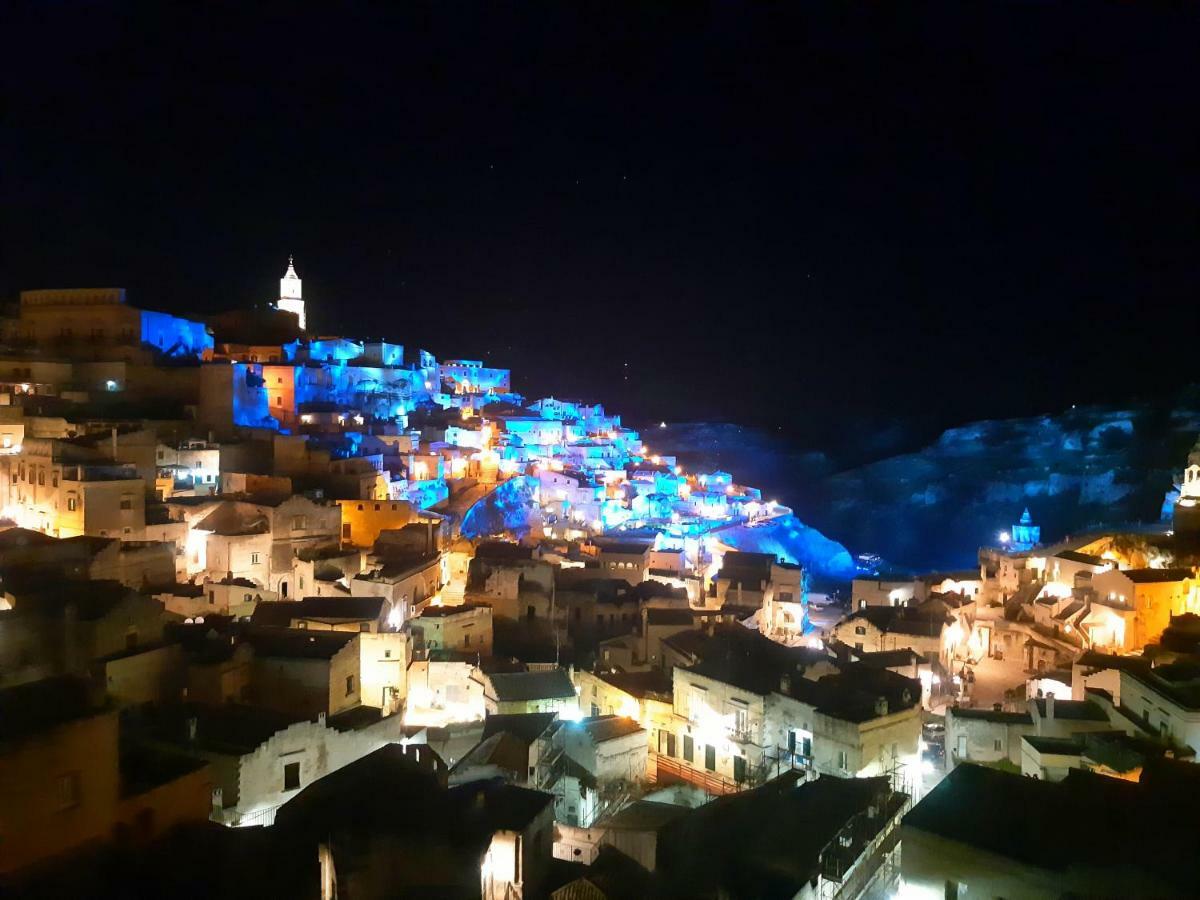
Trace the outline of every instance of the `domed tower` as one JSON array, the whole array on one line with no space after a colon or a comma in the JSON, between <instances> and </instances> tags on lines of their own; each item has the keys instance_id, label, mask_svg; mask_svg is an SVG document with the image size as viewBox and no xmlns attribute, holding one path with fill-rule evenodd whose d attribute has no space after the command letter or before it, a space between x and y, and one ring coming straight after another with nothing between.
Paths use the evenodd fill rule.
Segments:
<instances>
[{"instance_id":1,"label":"domed tower","mask_svg":"<svg viewBox=\"0 0 1200 900\"><path fill-rule=\"evenodd\" d=\"M306 328L305 306L302 297L302 281L295 272L293 259L290 255L287 269L284 275L280 280L280 298L277 304L277 308L297 315L299 327L303 332Z\"/></svg>"},{"instance_id":2,"label":"domed tower","mask_svg":"<svg viewBox=\"0 0 1200 900\"><path fill-rule=\"evenodd\" d=\"M1025 508L1019 522L1012 526L1010 548L1014 550L1029 550L1040 543L1040 527L1034 524L1029 509Z\"/></svg>"},{"instance_id":3,"label":"domed tower","mask_svg":"<svg viewBox=\"0 0 1200 900\"><path fill-rule=\"evenodd\" d=\"M1180 493L1174 508L1173 525L1176 534L1200 535L1200 440L1199 438L1188 455L1180 487Z\"/></svg>"}]
</instances>

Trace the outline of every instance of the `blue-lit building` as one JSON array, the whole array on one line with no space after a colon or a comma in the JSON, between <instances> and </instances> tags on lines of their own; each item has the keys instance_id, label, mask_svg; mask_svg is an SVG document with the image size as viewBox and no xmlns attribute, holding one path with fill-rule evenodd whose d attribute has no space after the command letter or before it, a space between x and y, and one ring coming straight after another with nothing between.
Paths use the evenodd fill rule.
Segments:
<instances>
[{"instance_id":1,"label":"blue-lit building","mask_svg":"<svg viewBox=\"0 0 1200 900\"><path fill-rule=\"evenodd\" d=\"M1031 549L1040 543L1040 527L1034 524L1031 515L1030 510L1026 507L1018 523L1012 526L1010 547L1014 550L1027 550Z\"/></svg>"}]
</instances>

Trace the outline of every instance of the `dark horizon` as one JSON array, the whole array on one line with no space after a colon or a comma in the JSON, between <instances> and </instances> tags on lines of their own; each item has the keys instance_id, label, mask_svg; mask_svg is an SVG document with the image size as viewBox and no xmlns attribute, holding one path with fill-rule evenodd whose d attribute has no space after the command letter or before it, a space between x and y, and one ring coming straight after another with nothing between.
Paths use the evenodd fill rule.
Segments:
<instances>
[{"instance_id":1,"label":"dark horizon","mask_svg":"<svg viewBox=\"0 0 1200 900\"><path fill-rule=\"evenodd\" d=\"M1105 4L1088 9L1015 3L988 7L696 9L582 6L452 12L426 4L358 12L335 21L267 4L227 20L196 7L25 8L10 11L12 151L7 168L0 295L38 287L125 286L134 305L203 314L271 299L289 254L294 252L316 331L385 336L450 357L481 358L513 369L519 390L592 397L635 420L726 421L772 428L809 446L826 446L889 424L924 435L973 419L1021 415L1148 394L1194 381L1194 366L1176 342L1195 326L1198 125L1184 87L1197 83L1197 13Z\"/></svg>"}]
</instances>

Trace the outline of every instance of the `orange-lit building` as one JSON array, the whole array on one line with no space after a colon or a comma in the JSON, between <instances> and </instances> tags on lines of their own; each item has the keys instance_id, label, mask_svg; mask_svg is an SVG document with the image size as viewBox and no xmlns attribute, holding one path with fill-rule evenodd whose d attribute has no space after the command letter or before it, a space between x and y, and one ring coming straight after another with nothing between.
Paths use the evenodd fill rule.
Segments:
<instances>
[{"instance_id":1,"label":"orange-lit building","mask_svg":"<svg viewBox=\"0 0 1200 900\"><path fill-rule=\"evenodd\" d=\"M211 777L207 766L197 760L146 754L127 760L136 763L122 772L116 709L94 698L87 683L70 678L54 678L0 690L0 835L0 876L8 876L88 845L113 840L149 840L181 821L205 821L211 810Z\"/></svg>"},{"instance_id":2,"label":"orange-lit building","mask_svg":"<svg viewBox=\"0 0 1200 900\"><path fill-rule=\"evenodd\" d=\"M1121 618L1120 624L1114 622L1111 636L1090 631L1089 635L1094 645L1115 647L1130 652L1139 651L1149 643L1156 641L1169 624L1172 615L1200 611L1200 582L1191 568L1145 568L1141 569L1113 569L1095 574L1091 580L1098 604ZM1086 620L1082 627L1092 628Z\"/></svg>"},{"instance_id":3,"label":"orange-lit building","mask_svg":"<svg viewBox=\"0 0 1200 900\"><path fill-rule=\"evenodd\" d=\"M399 530L416 518L412 505L406 501L374 500L338 500L341 510L341 538L344 543L351 543L360 547L372 547L383 530Z\"/></svg>"}]
</instances>

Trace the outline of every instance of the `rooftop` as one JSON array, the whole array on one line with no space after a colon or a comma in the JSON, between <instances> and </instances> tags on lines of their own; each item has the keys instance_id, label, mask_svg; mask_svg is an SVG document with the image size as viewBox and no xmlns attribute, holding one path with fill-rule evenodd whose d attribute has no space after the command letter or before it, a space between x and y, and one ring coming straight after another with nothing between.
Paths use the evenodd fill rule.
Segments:
<instances>
[{"instance_id":1,"label":"rooftop","mask_svg":"<svg viewBox=\"0 0 1200 900\"><path fill-rule=\"evenodd\" d=\"M479 611L492 609L487 604L477 603L464 603L459 605L428 606L423 610L418 618L443 618L461 614L471 614Z\"/></svg>"},{"instance_id":2,"label":"rooftop","mask_svg":"<svg viewBox=\"0 0 1200 900\"><path fill-rule=\"evenodd\" d=\"M313 631L305 629L282 629L262 630L257 628L247 632L246 640L254 649L256 656L263 657L302 659L330 659L358 636L358 632L340 631Z\"/></svg>"},{"instance_id":3,"label":"rooftop","mask_svg":"<svg viewBox=\"0 0 1200 900\"><path fill-rule=\"evenodd\" d=\"M947 623L946 617L937 611L932 613L909 607L868 606L853 613L846 621L865 620L884 633L902 634L914 636L938 637Z\"/></svg>"},{"instance_id":4,"label":"rooftop","mask_svg":"<svg viewBox=\"0 0 1200 900\"><path fill-rule=\"evenodd\" d=\"M870 652L855 652L858 661L864 665L874 668L896 668L906 666L926 664L925 658L910 648Z\"/></svg>"},{"instance_id":5,"label":"rooftop","mask_svg":"<svg viewBox=\"0 0 1200 900\"><path fill-rule=\"evenodd\" d=\"M1022 740L1027 743L1040 753L1046 754L1069 755L1080 755L1083 750L1083 743L1081 739L1073 737L1046 737L1030 735L1023 735Z\"/></svg>"},{"instance_id":6,"label":"rooftop","mask_svg":"<svg viewBox=\"0 0 1200 900\"><path fill-rule=\"evenodd\" d=\"M379 621L388 602L384 597L358 596L329 597L306 597L297 603L295 618L335 621Z\"/></svg>"},{"instance_id":7,"label":"rooftop","mask_svg":"<svg viewBox=\"0 0 1200 900\"><path fill-rule=\"evenodd\" d=\"M603 715L594 717L584 718L578 724L597 744L645 731L636 720L626 717L611 715Z\"/></svg>"},{"instance_id":8,"label":"rooftop","mask_svg":"<svg viewBox=\"0 0 1200 900\"><path fill-rule=\"evenodd\" d=\"M158 707L151 712L147 724L151 734L159 740L183 747L189 747L213 753L239 756L253 752L273 735L296 723L306 721L305 717L282 713L269 708L239 704L211 705L191 703Z\"/></svg>"},{"instance_id":9,"label":"rooftop","mask_svg":"<svg viewBox=\"0 0 1200 900\"><path fill-rule=\"evenodd\" d=\"M700 649L700 662L684 670L761 696L779 693L814 707L818 712L848 721L865 721L878 716L877 703L882 698L889 713L911 708L921 700L920 682L888 670L855 663L838 663L824 651L805 647L785 647L759 634L737 626L719 629ZM815 665L817 678L805 677L808 670Z\"/></svg>"},{"instance_id":10,"label":"rooftop","mask_svg":"<svg viewBox=\"0 0 1200 900\"><path fill-rule=\"evenodd\" d=\"M516 702L547 699L574 698L576 694L567 672L561 668L552 670L500 673L495 673L488 676L497 702Z\"/></svg>"},{"instance_id":11,"label":"rooftop","mask_svg":"<svg viewBox=\"0 0 1200 900\"><path fill-rule=\"evenodd\" d=\"M666 896L788 898L805 894L809 885L816 884L824 855L853 820L861 827L854 828L851 851L856 856L898 810L903 796L892 793L885 778L843 779L826 776L804 784L796 773L788 773L756 789L720 797L664 826L658 839L658 873L667 886Z\"/></svg>"},{"instance_id":12,"label":"rooftop","mask_svg":"<svg viewBox=\"0 0 1200 900\"><path fill-rule=\"evenodd\" d=\"M1144 568L1142 569L1126 569L1121 571L1129 580L1135 583L1157 583L1182 581L1194 577L1192 568Z\"/></svg>"},{"instance_id":13,"label":"rooftop","mask_svg":"<svg viewBox=\"0 0 1200 900\"><path fill-rule=\"evenodd\" d=\"M488 714L485 719L483 734L484 739L500 733L507 733L519 738L530 745L543 735L557 720L557 713L529 713L527 714Z\"/></svg>"},{"instance_id":14,"label":"rooftop","mask_svg":"<svg viewBox=\"0 0 1200 900\"><path fill-rule=\"evenodd\" d=\"M47 731L71 721L100 714L105 710L94 701L87 683L79 679L63 676L24 684L0 690L0 741L17 740Z\"/></svg>"},{"instance_id":15,"label":"rooftop","mask_svg":"<svg viewBox=\"0 0 1200 900\"><path fill-rule=\"evenodd\" d=\"M1108 716L1098 704L1088 700L1056 700L1054 702L1053 717L1057 720L1088 721L1108 721ZM1033 702L1040 716L1046 719L1048 702L1045 698L1036 698Z\"/></svg>"},{"instance_id":16,"label":"rooftop","mask_svg":"<svg viewBox=\"0 0 1200 900\"><path fill-rule=\"evenodd\" d=\"M1032 716L1028 711L1020 712L1012 712L989 709L979 709L955 706L949 708L947 713L957 719L989 721L999 723L1032 725Z\"/></svg>"},{"instance_id":17,"label":"rooftop","mask_svg":"<svg viewBox=\"0 0 1200 900\"><path fill-rule=\"evenodd\" d=\"M664 625L680 625L690 629L694 622L693 610L686 608L673 608L651 607L645 610L646 622L647 626Z\"/></svg>"},{"instance_id":18,"label":"rooftop","mask_svg":"<svg viewBox=\"0 0 1200 900\"><path fill-rule=\"evenodd\" d=\"M671 678L660 670L650 670L642 672L607 672L597 673L597 677L616 688L638 699L651 698L671 700L673 691Z\"/></svg>"},{"instance_id":19,"label":"rooftop","mask_svg":"<svg viewBox=\"0 0 1200 900\"><path fill-rule=\"evenodd\" d=\"M1056 554L1054 557L1065 560L1100 567L1108 566L1109 562L1101 557L1072 550L1065 550Z\"/></svg>"},{"instance_id":20,"label":"rooftop","mask_svg":"<svg viewBox=\"0 0 1200 900\"><path fill-rule=\"evenodd\" d=\"M1189 782L1194 797L1196 773L1142 777L1141 784L1073 769L1059 782L1028 778L969 763L959 765L904 817L904 827L993 854L1040 870L1055 879L1056 892L1066 895L1092 895L1101 883L1112 896L1160 896L1191 895L1200 876L1200 860L1193 851L1200 833L1188 803L1179 803L1180 779ZM1032 810L1068 810L1071 820L1087 827L1063 829L1060 816L1030 814Z\"/></svg>"},{"instance_id":21,"label":"rooftop","mask_svg":"<svg viewBox=\"0 0 1200 900\"><path fill-rule=\"evenodd\" d=\"M1192 661L1179 661L1160 666L1136 668L1130 667L1123 670L1144 685L1183 708L1194 710L1200 709L1200 664Z\"/></svg>"}]
</instances>

